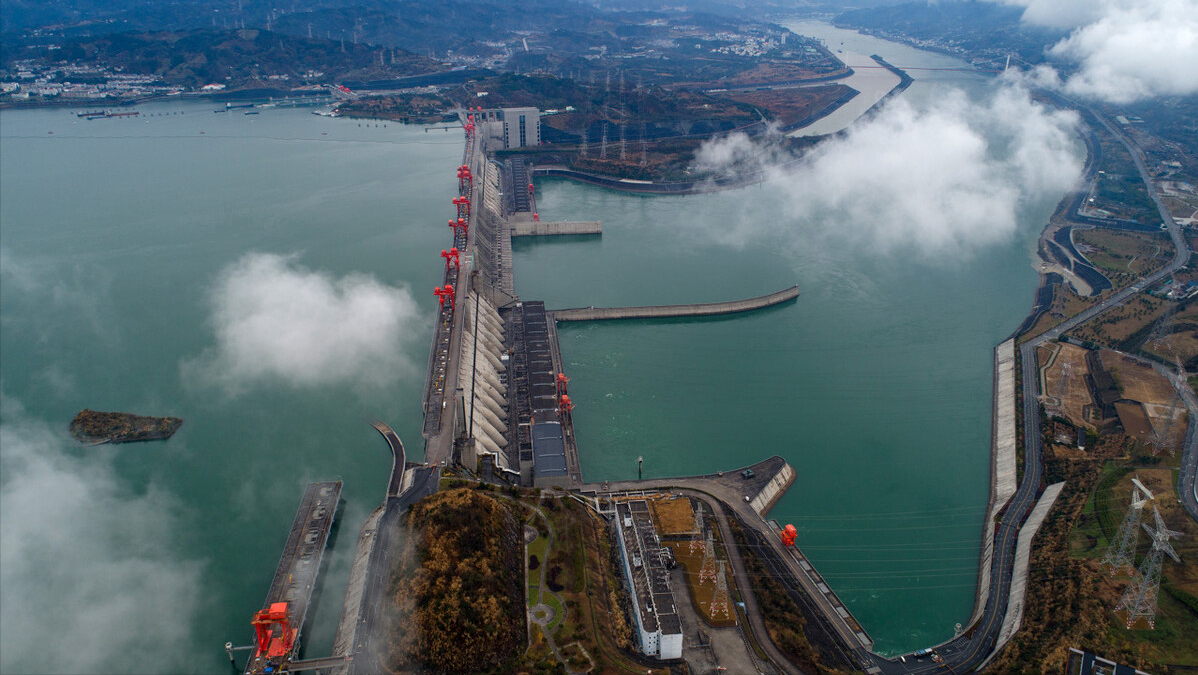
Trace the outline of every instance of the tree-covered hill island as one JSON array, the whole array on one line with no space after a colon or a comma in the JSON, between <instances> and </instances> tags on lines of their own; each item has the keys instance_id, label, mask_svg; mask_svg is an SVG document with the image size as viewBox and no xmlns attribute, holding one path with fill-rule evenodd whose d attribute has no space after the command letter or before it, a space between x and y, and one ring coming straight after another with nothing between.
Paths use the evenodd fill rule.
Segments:
<instances>
[{"instance_id":1,"label":"tree-covered hill island","mask_svg":"<svg viewBox=\"0 0 1198 675\"><path fill-rule=\"evenodd\" d=\"M120 412L101 412L85 409L75 416L70 425L69 429L72 436L81 442L90 444L111 443L121 443L165 439L174 435L184 421L177 417L149 417Z\"/></svg>"},{"instance_id":2,"label":"tree-covered hill island","mask_svg":"<svg viewBox=\"0 0 1198 675\"><path fill-rule=\"evenodd\" d=\"M414 505L407 518L419 544L406 550L396 575L389 614L393 617L389 659L393 667L401 671L422 666L439 673L482 673L518 657L527 640L524 616L521 526L505 503L476 490L460 488L435 494Z\"/></svg>"}]
</instances>

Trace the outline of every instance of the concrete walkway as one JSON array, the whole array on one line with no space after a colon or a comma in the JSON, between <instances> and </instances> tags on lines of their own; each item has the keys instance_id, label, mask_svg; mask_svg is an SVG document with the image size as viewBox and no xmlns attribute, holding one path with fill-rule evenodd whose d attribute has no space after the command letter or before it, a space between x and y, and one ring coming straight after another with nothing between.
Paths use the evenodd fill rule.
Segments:
<instances>
[{"instance_id":1,"label":"concrete walkway","mask_svg":"<svg viewBox=\"0 0 1198 675\"><path fill-rule=\"evenodd\" d=\"M994 422L992 445L992 481L988 515L983 531L979 578L974 612L965 626L971 626L980 618L989 598L991 573L995 539L995 520L997 515L1006 505L1017 489L1015 369L1014 339L1010 339L995 347Z\"/></svg>"}]
</instances>

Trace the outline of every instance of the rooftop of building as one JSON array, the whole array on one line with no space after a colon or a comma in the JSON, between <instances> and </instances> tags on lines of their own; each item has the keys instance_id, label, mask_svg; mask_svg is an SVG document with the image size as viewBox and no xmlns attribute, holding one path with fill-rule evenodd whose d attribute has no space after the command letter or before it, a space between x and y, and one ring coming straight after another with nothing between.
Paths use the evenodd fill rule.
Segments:
<instances>
[{"instance_id":1,"label":"rooftop of building","mask_svg":"<svg viewBox=\"0 0 1198 675\"><path fill-rule=\"evenodd\" d=\"M648 503L644 499L617 503L617 526L621 529L630 559L629 566L632 572L632 589L643 628L648 632L660 630L663 635L680 634L682 630L669 578L667 563L670 557L662 546L652 519Z\"/></svg>"}]
</instances>

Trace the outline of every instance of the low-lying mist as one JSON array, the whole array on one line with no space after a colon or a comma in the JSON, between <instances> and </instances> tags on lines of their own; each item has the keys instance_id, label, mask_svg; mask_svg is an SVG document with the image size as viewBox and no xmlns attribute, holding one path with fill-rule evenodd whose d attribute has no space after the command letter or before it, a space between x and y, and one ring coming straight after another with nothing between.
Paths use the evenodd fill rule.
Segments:
<instances>
[{"instance_id":1,"label":"low-lying mist","mask_svg":"<svg viewBox=\"0 0 1198 675\"><path fill-rule=\"evenodd\" d=\"M1020 209L1032 201L1061 194L1079 180L1083 159L1075 152L1077 116L1072 112L1055 110L1032 100L1027 90L1015 84L1005 84L978 101L952 89L929 103L918 105L901 98L889 102L870 118L857 121L844 136L827 140L797 162L780 150L775 134L754 138L739 134L712 141L699 150L698 163L706 169L726 173L765 169L764 197L746 201L747 206L738 222L722 223L713 235L730 245L769 236L782 246L845 245L876 255L904 254L929 260L965 256L988 244L1009 241L1018 231Z\"/></svg>"},{"instance_id":2,"label":"low-lying mist","mask_svg":"<svg viewBox=\"0 0 1198 675\"><path fill-rule=\"evenodd\" d=\"M25 412L21 402L0 393L0 586L4 596L0 608L0 671L43 673L123 672L181 672L195 666L195 623L203 602L201 588L204 566L200 561L181 559L176 550L179 514L175 498L152 485L144 494L129 493L114 469L110 454L97 449L77 456L67 449L78 443Z\"/></svg>"},{"instance_id":3,"label":"low-lying mist","mask_svg":"<svg viewBox=\"0 0 1198 675\"><path fill-rule=\"evenodd\" d=\"M253 385L282 384L298 388L312 388L329 385L381 387L415 371L405 348L425 339L428 323L408 289L388 286L367 275L351 274L338 278L328 273L306 269L292 256L256 253L246 255L222 271L210 295L210 323L217 343L200 357L183 363L184 375L191 381L217 386L234 395Z\"/></svg>"}]
</instances>

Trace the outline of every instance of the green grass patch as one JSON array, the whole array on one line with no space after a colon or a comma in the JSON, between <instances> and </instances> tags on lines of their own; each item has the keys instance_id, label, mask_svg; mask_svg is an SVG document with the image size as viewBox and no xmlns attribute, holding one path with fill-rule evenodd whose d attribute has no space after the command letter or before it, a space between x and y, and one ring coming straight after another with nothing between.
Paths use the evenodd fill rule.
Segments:
<instances>
[{"instance_id":1,"label":"green grass patch","mask_svg":"<svg viewBox=\"0 0 1198 675\"><path fill-rule=\"evenodd\" d=\"M542 599L545 604L553 609L555 613L554 619L546 626L546 630L552 634L561 624L565 617L565 610L556 594L546 592L543 596Z\"/></svg>"},{"instance_id":2,"label":"green grass patch","mask_svg":"<svg viewBox=\"0 0 1198 675\"><path fill-rule=\"evenodd\" d=\"M1117 466L1109 462L1104 465L1102 475L1092 494L1091 499L1094 513L1100 526L1105 541L1109 541L1116 533L1124 515L1122 506L1117 504L1114 489L1117 483L1130 473L1131 469Z\"/></svg>"},{"instance_id":3,"label":"green grass patch","mask_svg":"<svg viewBox=\"0 0 1198 675\"><path fill-rule=\"evenodd\" d=\"M1111 622L1111 631L1139 646L1153 662L1187 666L1198 666L1198 651L1193 646L1193 636L1198 635L1198 614L1184 601L1175 596L1174 591L1188 595L1166 583L1162 583L1158 599L1158 608L1154 630L1126 630L1120 616ZM1142 622L1137 627L1147 628Z\"/></svg>"},{"instance_id":4,"label":"green grass patch","mask_svg":"<svg viewBox=\"0 0 1198 675\"><path fill-rule=\"evenodd\" d=\"M545 536L540 536L531 543L527 547L526 565L527 564L528 556L535 555L542 566L546 563L546 556L548 549L548 538ZM529 575L535 575L539 574L539 569L531 571Z\"/></svg>"},{"instance_id":5,"label":"green grass patch","mask_svg":"<svg viewBox=\"0 0 1198 675\"><path fill-rule=\"evenodd\" d=\"M1106 462L1103 468L1101 477L1093 490L1089 495L1080 515L1069 534L1069 550L1071 556L1082 558L1097 558L1104 555L1110 540L1115 534L1124 514L1118 507L1113 491L1116 484L1132 470L1119 466L1113 462Z\"/></svg>"}]
</instances>

